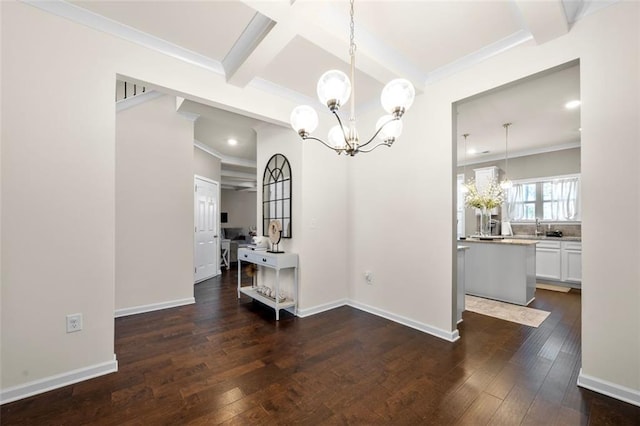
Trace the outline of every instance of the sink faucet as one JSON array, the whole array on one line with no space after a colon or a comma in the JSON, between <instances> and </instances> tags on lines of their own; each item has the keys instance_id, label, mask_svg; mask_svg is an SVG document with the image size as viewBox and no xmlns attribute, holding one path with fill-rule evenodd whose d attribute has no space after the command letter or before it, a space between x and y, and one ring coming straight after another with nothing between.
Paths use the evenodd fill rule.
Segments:
<instances>
[{"instance_id":1,"label":"sink faucet","mask_svg":"<svg viewBox=\"0 0 640 426\"><path fill-rule=\"evenodd\" d=\"M538 218L536 218L536 224L535 235L538 236L543 234L543 231L541 231L540 226L541 226L540 219Z\"/></svg>"}]
</instances>

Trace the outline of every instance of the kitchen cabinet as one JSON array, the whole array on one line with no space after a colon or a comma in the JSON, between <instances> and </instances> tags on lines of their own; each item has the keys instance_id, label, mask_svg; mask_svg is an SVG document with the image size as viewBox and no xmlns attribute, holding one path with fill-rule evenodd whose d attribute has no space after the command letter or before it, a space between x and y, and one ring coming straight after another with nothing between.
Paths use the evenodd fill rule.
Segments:
<instances>
[{"instance_id":1,"label":"kitchen cabinet","mask_svg":"<svg viewBox=\"0 0 640 426\"><path fill-rule=\"evenodd\" d=\"M545 278L560 281L562 278L561 257L561 242L557 241L539 241L536 247L536 276L539 278Z\"/></svg>"},{"instance_id":2,"label":"kitchen cabinet","mask_svg":"<svg viewBox=\"0 0 640 426\"><path fill-rule=\"evenodd\" d=\"M581 242L562 242L562 281L581 283L581 277L582 265L581 256L582 258L581 249Z\"/></svg>"},{"instance_id":3,"label":"kitchen cabinet","mask_svg":"<svg viewBox=\"0 0 640 426\"><path fill-rule=\"evenodd\" d=\"M474 169L475 175L475 179L476 187L480 193L484 190L491 180L499 181L499 175L500 169L497 167L494 166L490 167L486 167L482 168Z\"/></svg>"},{"instance_id":4,"label":"kitchen cabinet","mask_svg":"<svg viewBox=\"0 0 640 426\"><path fill-rule=\"evenodd\" d=\"M536 274L537 278L548 279L557 281L577 284L581 283L581 272L582 268L581 255L581 242L577 241L541 241L537 244L536 251Z\"/></svg>"},{"instance_id":5,"label":"kitchen cabinet","mask_svg":"<svg viewBox=\"0 0 640 426\"><path fill-rule=\"evenodd\" d=\"M494 240L488 241L471 238L467 238L464 244L470 248L465 252L465 294L526 306L535 298L536 274L535 266L536 252L536 241L526 240Z\"/></svg>"},{"instance_id":6,"label":"kitchen cabinet","mask_svg":"<svg viewBox=\"0 0 640 426\"><path fill-rule=\"evenodd\" d=\"M465 287L465 251L470 248L467 246L458 246L457 249L457 314L456 319L457 323L462 322L462 314L465 309L465 296L466 292Z\"/></svg>"}]
</instances>

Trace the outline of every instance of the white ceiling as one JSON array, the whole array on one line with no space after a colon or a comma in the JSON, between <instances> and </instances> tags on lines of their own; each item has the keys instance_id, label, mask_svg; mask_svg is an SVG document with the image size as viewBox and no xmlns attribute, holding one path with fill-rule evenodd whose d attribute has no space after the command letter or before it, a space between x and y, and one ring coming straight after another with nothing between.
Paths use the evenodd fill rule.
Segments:
<instances>
[{"instance_id":1,"label":"white ceiling","mask_svg":"<svg viewBox=\"0 0 640 426\"><path fill-rule=\"evenodd\" d=\"M336 67L348 72L349 4L347 0L321 1L314 0L116 1L55 1L31 4L171 55L182 58L224 75L229 83L241 87L247 86L281 88L282 96L319 104L315 99L316 80L326 70ZM522 43L542 43L571 31L572 23L618 0L548 0L544 1L502 0L433 1L429 0L355 0L355 24L358 106L369 109L378 102L381 87L392 78L403 77L413 82L419 94L431 83ZM487 147L495 154L501 149L490 141L497 140L504 121L513 121L514 151L518 147L516 138L523 139L522 148L530 149L536 142L546 147L569 140L576 123L559 118L567 112L560 110L554 119L550 109L544 120L526 124L525 117L532 117L534 107L551 108L552 100L543 98L547 95L558 95L560 82L551 89L532 93L508 92L501 96L525 96L518 107L503 107L498 93L490 98L492 113L472 102L465 106L469 115L474 111L482 116L466 120L469 140ZM197 137L216 151L234 154L224 144L228 133L244 134L242 130L230 128L247 124L240 122L223 126L213 119L197 131ZM107 18L101 25L95 25L102 17ZM245 156L239 146L235 154Z\"/></svg>"},{"instance_id":2,"label":"white ceiling","mask_svg":"<svg viewBox=\"0 0 640 426\"><path fill-rule=\"evenodd\" d=\"M570 66L541 73L466 100L459 101L456 105L457 117L458 163L470 163L486 161L496 158L503 158L505 154L506 134L503 124L510 123L508 138L508 148L510 156L555 150L560 148L580 146L580 108L568 109L564 105L571 100L580 100L580 89L579 66L576 62ZM467 154L465 158L465 145L464 134L468 134L466 142Z\"/></svg>"}]
</instances>

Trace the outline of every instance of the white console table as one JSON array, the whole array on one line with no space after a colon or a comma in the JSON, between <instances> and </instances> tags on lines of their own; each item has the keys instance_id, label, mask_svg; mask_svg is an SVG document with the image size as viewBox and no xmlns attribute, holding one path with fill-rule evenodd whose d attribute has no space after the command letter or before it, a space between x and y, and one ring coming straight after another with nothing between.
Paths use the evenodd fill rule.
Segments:
<instances>
[{"instance_id":1,"label":"white console table","mask_svg":"<svg viewBox=\"0 0 640 426\"><path fill-rule=\"evenodd\" d=\"M265 251L259 251L246 248L239 248L237 257L238 259L238 299L244 294L269 306L275 309L276 320L279 320L279 310L293 307L295 316L297 314L298 284L298 255L293 253L272 253ZM275 277L274 288L276 295L280 295L280 283L279 277L281 269L293 268L294 272L293 294L292 298L288 298L281 302L276 298L272 298L257 292L257 280L254 280L251 286L242 287L241 282L242 262L246 262L274 269L275 271Z\"/></svg>"}]
</instances>

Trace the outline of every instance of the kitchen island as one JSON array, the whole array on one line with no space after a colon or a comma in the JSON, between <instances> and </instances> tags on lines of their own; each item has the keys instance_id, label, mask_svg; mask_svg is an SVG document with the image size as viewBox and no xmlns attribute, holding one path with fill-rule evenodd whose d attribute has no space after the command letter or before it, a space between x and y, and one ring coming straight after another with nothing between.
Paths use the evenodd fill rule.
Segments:
<instances>
[{"instance_id":1,"label":"kitchen island","mask_svg":"<svg viewBox=\"0 0 640 426\"><path fill-rule=\"evenodd\" d=\"M469 247L465 254L465 289L467 294L526 306L535 299L536 270L536 240L514 239L480 240L473 237L460 242Z\"/></svg>"}]
</instances>

